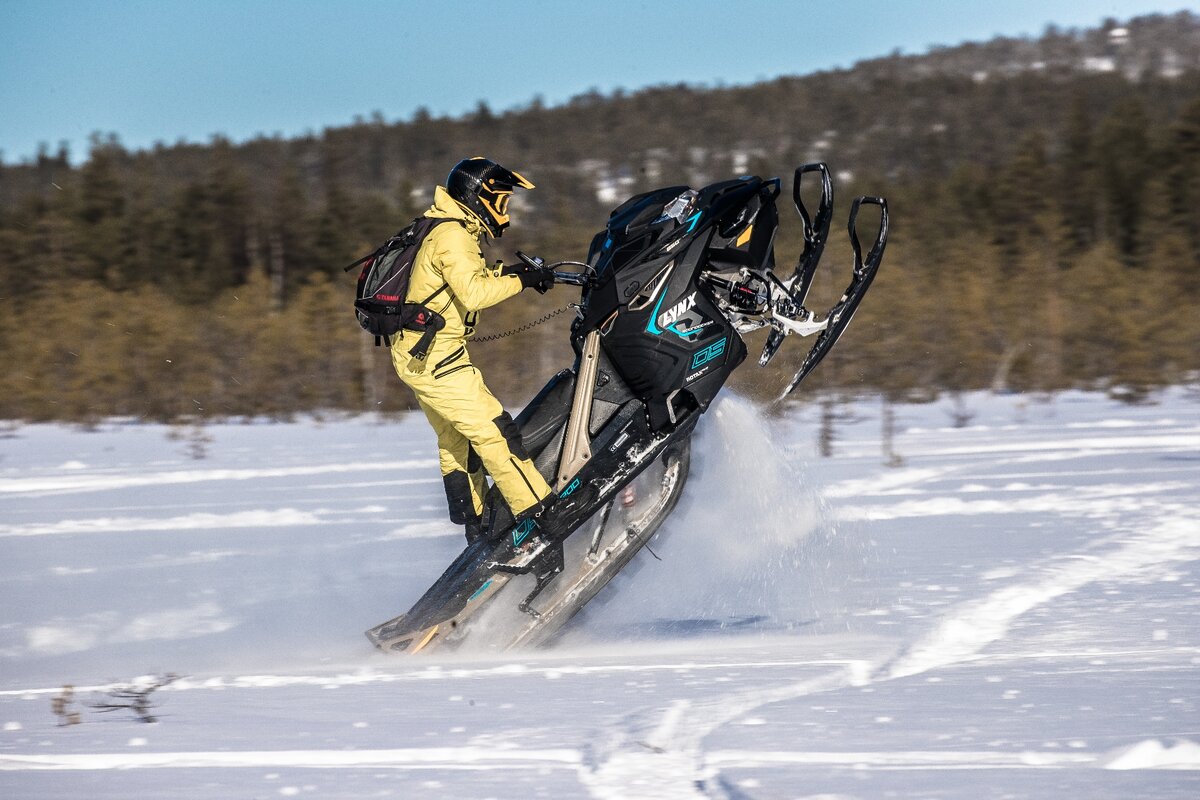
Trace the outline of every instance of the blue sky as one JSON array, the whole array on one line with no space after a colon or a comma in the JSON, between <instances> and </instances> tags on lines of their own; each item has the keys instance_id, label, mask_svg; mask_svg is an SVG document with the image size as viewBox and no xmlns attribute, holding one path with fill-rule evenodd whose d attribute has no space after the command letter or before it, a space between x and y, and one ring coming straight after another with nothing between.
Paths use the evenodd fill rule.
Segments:
<instances>
[{"instance_id":1,"label":"blue sky","mask_svg":"<svg viewBox=\"0 0 1200 800\"><path fill-rule=\"evenodd\" d=\"M1093 26L1108 16L1119 18L1198 7L1189 1L1007 0L980 3L903 0L843 2L611 0L607 3L530 0L387 2L380 0L237 2L230 0L0 0L0 150L6 164L30 158L42 141L53 149L65 139L76 163L86 155L88 134L113 131L131 149L179 141L205 142L219 132L239 142L261 133L291 135L345 124L378 110L387 121L407 118L421 105L438 114L460 115L485 100L495 111L526 104L537 95L552 105L594 87L606 92L664 83L736 84L842 66L896 50L915 54L933 45L1041 32L1049 22L1065 27Z\"/></svg>"}]
</instances>

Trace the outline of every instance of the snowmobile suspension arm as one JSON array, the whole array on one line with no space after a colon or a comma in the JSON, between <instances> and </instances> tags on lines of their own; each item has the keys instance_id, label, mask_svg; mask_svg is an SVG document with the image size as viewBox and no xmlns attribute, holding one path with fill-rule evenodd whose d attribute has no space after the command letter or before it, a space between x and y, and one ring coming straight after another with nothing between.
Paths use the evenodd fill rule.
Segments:
<instances>
[{"instance_id":1,"label":"snowmobile suspension arm","mask_svg":"<svg viewBox=\"0 0 1200 800\"><path fill-rule=\"evenodd\" d=\"M591 459L589 433L589 423L599 363L599 346L600 334L598 330L588 332L583 344L570 414L567 425L555 488L556 492L564 490L571 478Z\"/></svg>"},{"instance_id":2,"label":"snowmobile suspension arm","mask_svg":"<svg viewBox=\"0 0 1200 800\"><path fill-rule=\"evenodd\" d=\"M763 272L743 269L743 281L734 281L712 273L705 273L701 276L711 285L724 291L731 299L732 308L747 315L741 319L739 330L745 332L769 325L773 327L772 333L782 337L788 334L807 336L818 333L827 327L828 319L817 319L816 314L795 303L786 285L770 270Z\"/></svg>"},{"instance_id":3,"label":"snowmobile suspension arm","mask_svg":"<svg viewBox=\"0 0 1200 800\"><path fill-rule=\"evenodd\" d=\"M822 332L829 327L829 318L818 320L813 312L808 312L802 319L792 319L773 312L772 319L775 323L783 327L788 334L797 334L801 336L807 336Z\"/></svg>"}]
</instances>

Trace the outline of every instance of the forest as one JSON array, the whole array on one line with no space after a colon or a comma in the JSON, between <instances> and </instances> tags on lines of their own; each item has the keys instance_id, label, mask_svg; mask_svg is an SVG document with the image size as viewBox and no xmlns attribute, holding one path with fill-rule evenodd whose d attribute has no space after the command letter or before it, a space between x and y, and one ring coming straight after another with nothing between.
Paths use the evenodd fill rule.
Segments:
<instances>
[{"instance_id":1,"label":"forest","mask_svg":"<svg viewBox=\"0 0 1200 800\"><path fill-rule=\"evenodd\" d=\"M820 159L831 164L839 201L813 308L832 302L848 278L850 251L843 228L852 196L883 194L891 206L891 239L880 275L839 347L805 383L809 396L845 396L868 392L912 400L975 389L1048 393L1081 386L1138 403L1159 386L1195 380L1200 373L1200 17L1183 11L1082 30L1047 29L1039 38L1003 39L865 61L848 68L742 86L659 86L633 92L586 93L551 108L535 97L527 106L442 119L419 110L410 120L387 121L381 113L299 137L167 144L130 152L115 133L97 133L80 164L62 146L23 163L0 163L0 419L88 422L114 416L163 421L407 409L413 401L352 315L355 275L341 270L424 210L449 168L461 157L484 154L529 176L538 188L512 201L513 227L484 254L510 263L517 248L552 259L581 259L612 208L632 193L671 183L704 184L746 173L784 178L777 262L787 266L800 253L800 220L785 207L795 166ZM520 406L571 357L567 336L570 312L526 331L472 346L472 356L503 403ZM481 314L481 337L518 328L578 299L566 286L541 297L530 293ZM767 370L748 364L735 377L739 391L767 399L785 386L807 343L790 341ZM762 333L749 342L753 359Z\"/></svg>"}]
</instances>

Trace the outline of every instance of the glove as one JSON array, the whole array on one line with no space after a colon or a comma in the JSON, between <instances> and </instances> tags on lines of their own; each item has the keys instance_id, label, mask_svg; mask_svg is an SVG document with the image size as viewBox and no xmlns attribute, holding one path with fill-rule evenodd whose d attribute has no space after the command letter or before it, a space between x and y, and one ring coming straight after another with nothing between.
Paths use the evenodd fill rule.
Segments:
<instances>
[{"instance_id":1,"label":"glove","mask_svg":"<svg viewBox=\"0 0 1200 800\"><path fill-rule=\"evenodd\" d=\"M506 265L498 260L492 267L500 276L508 276L515 275L522 279L523 288L535 287L543 295L554 284L553 272L543 267L534 267L525 263L513 265Z\"/></svg>"},{"instance_id":2,"label":"glove","mask_svg":"<svg viewBox=\"0 0 1200 800\"><path fill-rule=\"evenodd\" d=\"M522 283L524 289L534 288L541 294L545 294L555 284L554 271L545 267L525 266L523 270L517 273Z\"/></svg>"}]
</instances>

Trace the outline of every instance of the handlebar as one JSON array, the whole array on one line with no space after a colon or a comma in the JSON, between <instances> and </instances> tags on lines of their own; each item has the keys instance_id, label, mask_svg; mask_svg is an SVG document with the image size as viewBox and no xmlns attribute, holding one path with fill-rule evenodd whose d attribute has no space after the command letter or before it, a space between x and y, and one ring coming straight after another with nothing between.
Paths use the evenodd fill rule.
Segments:
<instances>
[{"instance_id":1,"label":"handlebar","mask_svg":"<svg viewBox=\"0 0 1200 800\"><path fill-rule=\"evenodd\" d=\"M552 271L555 283L579 286L587 286L594 280L594 271L592 267L582 262L572 261L561 261L548 264L540 257L531 256L519 250L515 252L519 259L533 269L548 269ZM558 271L554 268L568 265L581 267L584 269L578 272Z\"/></svg>"},{"instance_id":2,"label":"handlebar","mask_svg":"<svg viewBox=\"0 0 1200 800\"><path fill-rule=\"evenodd\" d=\"M572 272L554 271L554 275L555 283L579 286L585 286L589 284L591 280L591 276L584 272Z\"/></svg>"}]
</instances>

